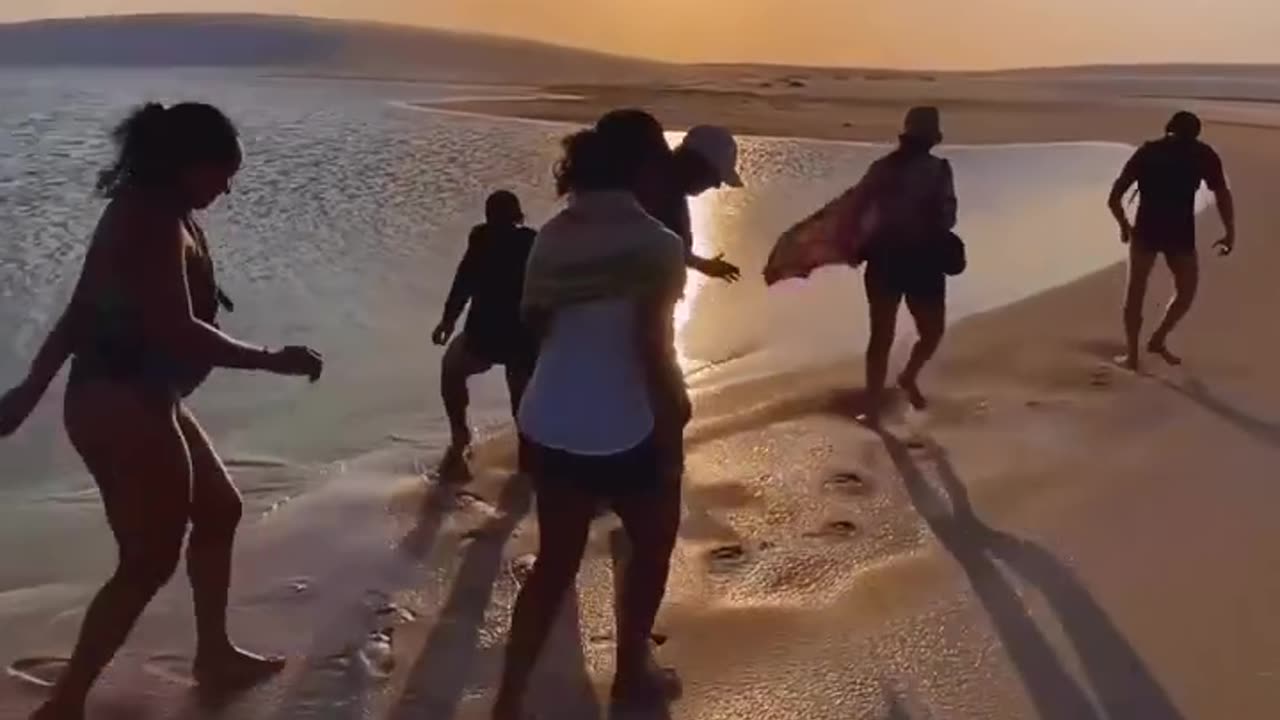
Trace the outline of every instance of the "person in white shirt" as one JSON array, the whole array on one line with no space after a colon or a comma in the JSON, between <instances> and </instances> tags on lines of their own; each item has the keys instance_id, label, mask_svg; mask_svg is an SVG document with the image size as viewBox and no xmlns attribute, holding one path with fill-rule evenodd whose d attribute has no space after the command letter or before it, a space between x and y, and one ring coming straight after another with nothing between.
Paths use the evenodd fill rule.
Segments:
<instances>
[{"instance_id":1,"label":"person in white shirt","mask_svg":"<svg viewBox=\"0 0 1280 720\"><path fill-rule=\"evenodd\" d=\"M665 674L655 666L650 649L651 630L663 596L680 516L679 472L670 467L690 406L674 351L673 311L685 281L683 241L643 210L630 191L650 173L659 172L667 150L658 124L656 134L646 124L604 122L567 138L556 173L559 192L568 197L568 206L545 225L535 241L526 274L523 306L528 324L540 338L539 360L519 409L520 466L531 478L536 492L540 546L537 560L516 601L504 674L493 711L494 720L517 719L530 674L565 594L572 589L597 508L606 503L620 516L633 551L621 583L616 676L613 691L615 702L625 704L665 699Z\"/></svg>"}]
</instances>

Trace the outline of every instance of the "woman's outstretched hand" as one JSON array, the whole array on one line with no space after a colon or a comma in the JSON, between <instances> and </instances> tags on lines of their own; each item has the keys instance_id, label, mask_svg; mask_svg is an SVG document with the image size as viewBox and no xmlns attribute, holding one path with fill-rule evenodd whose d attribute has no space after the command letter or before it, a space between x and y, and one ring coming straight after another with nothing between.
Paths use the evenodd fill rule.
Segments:
<instances>
[{"instance_id":1,"label":"woman's outstretched hand","mask_svg":"<svg viewBox=\"0 0 1280 720\"><path fill-rule=\"evenodd\" d=\"M312 382L316 382L321 376L323 369L323 358L319 353L307 347L301 346L288 346L282 349L271 352L266 369L271 372L281 375L307 377Z\"/></svg>"},{"instance_id":2,"label":"woman's outstretched hand","mask_svg":"<svg viewBox=\"0 0 1280 720\"><path fill-rule=\"evenodd\" d=\"M9 437L21 426L34 410L43 394L43 389L29 382L24 382L0 396L0 437Z\"/></svg>"}]
</instances>

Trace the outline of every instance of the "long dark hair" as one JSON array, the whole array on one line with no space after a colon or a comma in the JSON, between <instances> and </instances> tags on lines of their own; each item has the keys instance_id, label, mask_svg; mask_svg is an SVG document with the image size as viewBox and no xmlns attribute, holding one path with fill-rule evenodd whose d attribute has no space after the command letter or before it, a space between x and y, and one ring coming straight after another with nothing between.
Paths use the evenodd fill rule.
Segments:
<instances>
[{"instance_id":1,"label":"long dark hair","mask_svg":"<svg viewBox=\"0 0 1280 720\"><path fill-rule=\"evenodd\" d=\"M105 197L112 197L126 187L153 188L171 185L182 171L196 165L207 163L239 164L242 154L238 131L230 119L218 108L204 103L180 103L167 108L159 103L148 103L138 108L112 131L112 138L118 149L115 161L100 173L96 185L97 191Z\"/></svg>"},{"instance_id":2,"label":"long dark hair","mask_svg":"<svg viewBox=\"0 0 1280 720\"><path fill-rule=\"evenodd\" d=\"M665 140L661 124L649 113L634 109L623 109L607 113L593 127L570 135L562 141L563 153L554 170L557 191L561 196L576 192L632 189L645 167L652 162L668 162L672 153Z\"/></svg>"}]
</instances>

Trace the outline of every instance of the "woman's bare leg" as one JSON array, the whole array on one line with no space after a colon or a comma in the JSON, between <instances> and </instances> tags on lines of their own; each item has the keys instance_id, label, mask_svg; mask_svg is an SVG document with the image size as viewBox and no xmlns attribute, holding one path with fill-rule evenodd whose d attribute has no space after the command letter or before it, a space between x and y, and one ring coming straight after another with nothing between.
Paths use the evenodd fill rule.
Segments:
<instances>
[{"instance_id":1,"label":"woman's bare leg","mask_svg":"<svg viewBox=\"0 0 1280 720\"><path fill-rule=\"evenodd\" d=\"M241 651L230 641L227 630L227 611L234 539L242 514L241 498L224 466L197 420L185 407L178 410L179 427L188 446L192 464L191 532L187 550L187 570L193 592L198 640L194 674L201 683L224 687L237 687L266 678L283 668L285 662L280 658L265 658Z\"/></svg>"},{"instance_id":2,"label":"woman's bare leg","mask_svg":"<svg viewBox=\"0 0 1280 720\"><path fill-rule=\"evenodd\" d=\"M651 654L651 639L657 614L666 592L672 554L675 546L681 517L681 471L675 462L662 464L662 474L654 490L625 496L614 501L614 508L621 519L629 542L630 552L621 581L620 606L617 613L618 635L616 675L613 693L616 701L642 700L664 689Z\"/></svg>"},{"instance_id":3,"label":"woman's bare leg","mask_svg":"<svg viewBox=\"0 0 1280 720\"><path fill-rule=\"evenodd\" d=\"M81 718L89 689L125 641L146 605L176 571L188 522L191 464L172 404L149 402L132 389L102 383L69 390L66 403L66 426L72 442L100 488L109 523L120 549L116 572L95 596L87 611L69 666L57 683L52 699L33 716L42 720L71 720Z\"/></svg>"},{"instance_id":4,"label":"woman's bare leg","mask_svg":"<svg viewBox=\"0 0 1280 720\"><path fill-rule=\"evenodd\" d=\"M937 351L944 336L946 323L946 306L944 298L931 299L915 298L908 296L907 301L908 307L913 317L919 337L912 350L907 364L899 377L899 385L906 393L913 407L922 411L927 405L927 400L919 388L918 383L919 376L924 367Z\"/></svg>"},{"instance_id":5,"label":"woman's bare leg","mask_svg":"<svg viewBox=\"0 0 1280 720\"><path fill-rule=\"evenodd\" d=\"M865 418L868 424L877 424L884 406L884 394L890 357L895 337L898 311L901 300L901 294L881 288L868 269L866 281L866 290L869 312L870 326L866 360L866 405Z\"/></svg>"},{"instance_id":6,"label":"woman's bare leg","mask_svg":"<svg viewBox=\"0 0 1280 720\"><path fill-rule=\"evenodd\" d=\"M536 481L536 502L539 533L539 551L533 568L519 593L514 609L503 674L492 716L496 720L514 720L518 718L531 673L561 606L565 593L572 590L585 548L596 505L596 499L554 479L540 478Z\"/></svg>"}]
</instances>

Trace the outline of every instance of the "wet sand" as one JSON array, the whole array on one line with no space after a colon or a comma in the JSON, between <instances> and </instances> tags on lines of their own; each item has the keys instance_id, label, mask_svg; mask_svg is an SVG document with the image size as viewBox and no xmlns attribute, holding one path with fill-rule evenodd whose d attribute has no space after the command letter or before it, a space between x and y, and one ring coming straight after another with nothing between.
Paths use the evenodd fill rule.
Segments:
<instances>
[{"instance_id":1,"label":"wet sand","mask_svg":"<svg viewBox=\"0 0 1280 720\"><path fill-rule=\"evenodd\" d=\"M670 711L674 718L1224 718L1268 716L1280 703L1280 573L1275 573L1280 534L1273 510L1280 497L1272 469L1280 454L1280 341L1263 315L1279 294L1273 278L1280 251L1272 242L1280 217L1269 197L1280 178L1280 136L1265 128L1215 121L1210 114L1205 137L1223 154L1239 204L1239 250L1227 261L1205 253L1200 303L1174 341L1187 363L1174 369L1152 360L1137 377L1114 367L1125 269L1119 266L957 325L925 382L935 401L926 416L906 418L882 438L854 424L861 362L702 393L693 430L686 520L662 630L672 635L661 656L681 670L686 694ZM827 88L762 91L732 83L714 89L553 87L586 100L463 104L464 110L583 122L616 105L644 106L673 128L714 120L746 133L860 140L890 139L907 104L941 97L949 141L960 143L1079 140L1137 142L1156 134L1170 112L1165 105L1002 86L973 101L936 83L903 83L870 100ZM1153 283L1147 321L1154 325L1169 288L1163 276ZM1200 219L1204 249L1221 233L1212 210ZM601 590L585 582L583 605L608 601Z\"/></svg>"}]
</instances>

